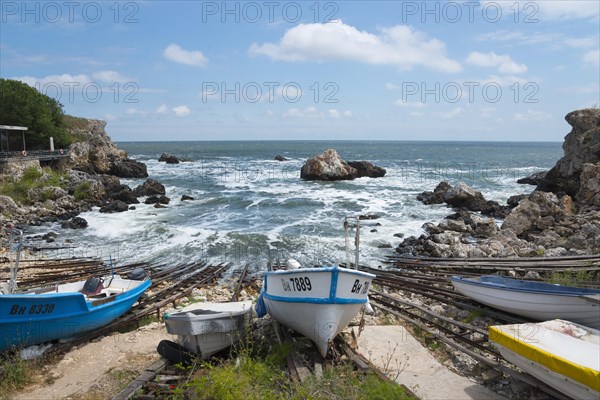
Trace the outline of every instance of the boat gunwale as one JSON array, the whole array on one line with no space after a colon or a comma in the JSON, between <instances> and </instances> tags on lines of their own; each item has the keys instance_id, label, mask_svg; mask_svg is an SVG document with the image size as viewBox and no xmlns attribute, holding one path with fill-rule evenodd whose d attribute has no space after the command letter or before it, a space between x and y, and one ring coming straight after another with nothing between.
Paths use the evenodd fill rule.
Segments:
<instances>
[{"instance_id":1,"label":"boat gunwale","mask_svg":"<svg viewBox=\"0 0 600 400\"><path fill-rule=\"evenodd\" d=\"M263 295L266 299L288 303L323 304L364 304L368 302L368 292L364 298L346 298L337 296L337 288L340 272L370 278L370 282L377 277L376 275L360 271L335 266L330 267L306 268L291 270L271 271L265 272L263 286ZM331 277L330 288L328 297L290 297L273 295L268 293L268 288L267 277L270 275L287 275L297 273L308 273L306 272L331 273Z\"/></svg>"},{"instance_id":2,"label":"boat gunwale","mask_svg":"<svg viewBox=\"0 0 600 400\"><path fill-rule=\"evenodd\" d=\"M493 282L484 282L474 279L480 279L482 278L468 278L460 276L453 276L450 279L453 284L463 284L490 289L494 289L508 291L514 291L524 293L541 294L557 296L578 297L591 294L600 294L600 290L585 288L579 288L571 286L556 285L550 284L544 284L558 289L552 290L536 288L521 288ZM522 280L500 277L496 277L492 275L485 275L500 279L507 281L528 282ZM567 289L569 292L560 292L559 289ZM538 282L533 283L542 284Z\"/></svg>"},{"instance_id":3,"label":"boat gunwale","mask_svg":"<svg viewBox=\"0 0 600 400\"><path fill-rule=\"evenodd\" d=\"M553 354L548 351L522 340L515 335L505 331L501 328L506 328L506 325L489 326L489 340L494 343L504 347L527 360L534 362L547 368L554 372L569 378L597 392L600 392L600 380L598 379L600 372L591 368L576 363L559 355ZM536 360L531 357L532 352L537 355ZM564 321L572 324L572 322Z\"/></svg>"},{"instance_id":4,"label":"boat gunwale","mask_svg":"<svg viewBox=\"0 0 600 400\"><path fill-rule=\"evenodd\" d=\"M192 310L186 310L184 309L170 313L165 314L163 318L166 320L193 321L214 320L223 318L227 319L240 316L251 313L253 308L252 300L245 300L238 303L250 304L248 308L241 307L243 308L232 311L220 311L213 314L193 314ZM215 303L209 303L212 304L224 304L231 303L233 302ZM203 304L204 302L191 304Z\"/></svg>"},{"instance_id":5,"label":"boat gunwale","mask_svg":"<svg viewBox=\"0 0 600 400\"><path fill-rule=\"evenodd\" d=\"M127 291L112 296L114 300L96 305L92 304L94 299L88 299L85 295L80 292L68 292L37 295L28 295L13 294L0 296L0 299L5 299L5 296L13 300L20 299L33 299L37 302L42 301L51 301L52 299L70 297L79 301L83 298L86 306L85 310L81 309L70 314L55 315L49 314L46 315L36 314L34 319L27 314L27 319L8 320L7 318L0 318L0 324L18 324L31 322L33 319L37 322L45 322L65 318L74 318L79 316L97 312L105 309L114 307L121 303L129 300L133 297L140 297L151 285L151 279L148 278L141 281L139 285ZM107 297L95 300L103 300L111 298Z\"/></svg>"},{"instance_id":6,"label":"boat gunwale","mask_svg":"<svg viewBox=\"0 0 600 400\"><path fill-rule=\"evenodd\" d=\"M376 275L369 273L357 270L334 266L329 267L305 268L290 270L264 271L264 276L271 275L282 275L298 273L317 272L330 272L335 271L349 273L362 276L369 277L375 279Z\"/></svg>"}]
</instances>

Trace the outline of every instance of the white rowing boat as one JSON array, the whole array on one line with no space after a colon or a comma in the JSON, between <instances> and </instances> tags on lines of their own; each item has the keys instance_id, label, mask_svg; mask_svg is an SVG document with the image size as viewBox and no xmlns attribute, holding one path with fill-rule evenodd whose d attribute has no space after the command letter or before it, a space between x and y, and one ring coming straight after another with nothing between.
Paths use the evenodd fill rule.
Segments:
<instances>
[{"instance_id":1,"label":"white rowing boat","mask_svg":"<svg viewBox=\"0 0 600 400\"><path fill-rule=\"evenodd\" d=\"M244 301L240 302L214 303L205 302L191 304L180 311L167 314L164 317L168 333L178 335L178 342L191 352L199 355L205 359L239 341L243 337L246 324L252 311L252 301Z\"/></svg>"},{"instance_id":2,"label":"white rowing boat","mask_svg":"<svg viewBox=\"0 0 600 400\"><path fill-rule=\"evenodd\" d=\"M563 320L553 320L539 323L520 324L493 326L489 327L489 339L500 352L505 359L564 394L574 399L583 400L596 400L600 398L600 331Z\"/></svg>"},{"instance_id":3,"label":"white rowing boat","mask_svg":"<svg viewBox=\"0 0 600 400\"><path fill-rule=\"evenodd\" d=\"M267 311L275 320L292 329L306 336L312 340L323 357L326 356L329 342L343 330L358 313L361 307L368 302L368 290L375 275L359 271L338 267L325 267L299 269L288 271L279 271L265 272L263 288L259 300L259 305L263 300Z\"/></svg>"},{"instance_id":4,"label":"white rowing boat","mask_svg":"<svg viewBox=\"0 0 600 400\"><path fill-rule=\"evenodd\" d=\"M506 278L493 275L469 278L455 276L451 278L455 290L464 295L483 304L512 313L540 321L556 319L564 319L597 329L600 329L600 290L581 288Z\"/></svg>"}]
</instances>

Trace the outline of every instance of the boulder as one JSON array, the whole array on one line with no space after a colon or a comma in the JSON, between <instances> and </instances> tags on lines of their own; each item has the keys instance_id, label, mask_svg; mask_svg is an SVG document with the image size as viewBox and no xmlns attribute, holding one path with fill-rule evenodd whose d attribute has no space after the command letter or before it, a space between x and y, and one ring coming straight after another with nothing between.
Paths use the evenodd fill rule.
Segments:
<instances>
[{"instance_id":1,"label":"boulder","mask_svg":"<svg viewBox=\"0 0 600 400\"><path fill-rule=\"evenodd\" d=\"M144 196L159 195L165 195L166 191L165 186L153 179L149 178L141 185L140 185L133 190L134 195L138 197Z\"/></svg>"},{"instance_id":2,"label":"boulder","mask_svg":"<svg viewBox=\"0 0 600 400\"><path fill-rule=\"evenodd\" d=\"M282 162L284 161L288 161L288 159L280 155L276 155L278 156L275 156L274 160Z\"/></svg>"},{"instance_id":3,"label":"boulder","mask_svg":"<svg viewBox=\"0 0 600 400\"><path fill-rule=\"evenodd\" d=\"M444 193L444 201L453 207L466 209L472 211L480 211L486 208L487 204L486 200L480 192L462 182L461 182Z\"/></svg>"},{"instance_id":4,"label":"boulder","mask_svg":"<svg viewBox=\"0 0 600 400\"><path fill-rule=\"evenodd\" d=\"M29 199L32 203L41 202L48 200L56 200L68 194L65 190L59 187L50 186L46 187L31 189L29 189L27 194Z\"/></svg>"},{"instance_id":5,"label":"boulder","mask_svg":"<svg viewBox=\"0 0 600 400\"><path fill-rule=\"evenodd\" d=\"M133 191L128 187L128 186L124 185L122 185L126 187L122 189L122 190L111 196L114 199L122 201L128 205L133 204L138 204L140 203Z\"/></svg>"},{"instance_id":6,"label":"boulder","mask_svg":"<svg viewBox=\"0 0 600 400\"><path fill-rule=\"evenodd\" d=\"M189 201L196 200L193 197L186 195L182 195L181 200L182 201Z\"/></svg>"},{"instance_id":7,"label":"boulder","mask_svg":"<svg viewBox=\"0 0 600 400\"><path fill-rule=\"evenodd\" d=\"M114 200L116 201L110 201L98 210L102 213L114 213L127 211L129 208L127 204L119 200Z\"/></svg>"},{"instance_id":8,"label":"boulder","mask_svg":"<svg viewBox=\"0 0 600 400\"><path fill-rule=\"evenodd\" d=\"M307 161L301 168L301 179L310 180L332 181L345 180L352 180L356 178L357 174L357 170L352 167L339 156L336 150L332 149L327 149L322 154L309 159Z\"/></svg>"},{"instance_id":9,"label":"boulder","mask_svg":"<svg viewBox=\"0 0 600 400\"><path fill-rule=\"evenodd\" d=\"M444 195L453 187L447 182L442 180L436 187L433 192L427 191L421 193L417 195L417 199L427 205L436 204L440 204L444 203Z\"/></svg>"},{"instance_id":10,"label":"boulder","mask_svg":"<svg viewBox=\"0 0 600 400\"><path fill-rule=\"evenodd\" d=\"M528 195L524 194L522 195L514 195L510 197L507 199L507 203L510 208L514 208L515 207L524 199L528 197Z\"/></svg>"},{"instance_id":11,"label":"boulder","mask_svg":"<svg viewBox=\"0 0 600 400\"><path fill-rule=\"evenodd\" d=\"M114 162L109 170L111 174L120 178L143 178L148 177L147 168L145 164L141 162L135 160L127 159L121 159L113 161Z\"/></svg>"},{"instance_id":12,"label":"boulder","mask_svg":"<svg viewBox=\"0 0 600 400\"><path fill-rule=\"evenodd\" d=\"M528 176L517 180L518 185L519 184L526 184L536 186L545 178L548 172L549 171L541 171L532 174Z\"/></svg>"},{"instance_id":13,"label":"boulder","mask_svg":"<svg viewBox=\"0 0 600 400\"><path fill-rule=\"evenodd\" d=\"M593 206L600 207L600 163L594 164L587 163L582 165L582 171L580 177L580 188L576 195L576 200L583 204Z\"/></svg>"},{"instance_id":14,"label":"boulder","mask_svg":"<svg viewBox=\"0 0 600 400\"><path fill-rule=\"evenodd\" d=\"M10 215L12 214L20 211L20 207L17 205L11 197L0 195L0 214L6 215Z\"/></svg>"},{"instance_id":15,"label":"boulder","mask_svg":"<svg viewBox=\"0 0 600 400\"><path fill-rule=\"evenodd\" d=\"M87 227L88 226L88 222L83 218L79 217L75 217L70 220L62 223L61 222L61 226L62 228L71 229L83 229Z\"/></svg>"},{"instance_id":16,"label":"boulder","mask_svg":"<svg viewBox=\"0 0 600 400\"><path fill-rule=\"evenodd\" d=\"M180 162L180 160L175 156L169 153L162 153L158 160L160 162L165 162L168 164L179 164Z\"/></svg>"},{"instance_id":17,"label":"boulder","mask_svg":"<svg viewBox=\"0 0 600 400\"><path fill-rule=\"evenodd\" d=\"M564 192L574 197L580 189L581 175L584 164L596 164L600 162L600 109L584 109L571 112L565 118L572 128L571 132L566 135L563 145L564 155L548 173L538 185L537 190L554 192L555 193Z\"/></svg>"},{"instance_id":18,"label":"boulder","mask_svg":"<svg viewBox=\"0 0 600 400\"><path fill-rule=\"evenodd\" d=\"M563 204L570 201L563 199L566 195L560 199L553 193L538 191L534 191L516 207L509 213L502 225L501 229L509 229L518 236L531 231L540 231L548 228L565 217L566 213ZM545 217L553 218L551 220Z\"/></svg>"},{"instance_id":19,"label":"boulder","mask_svg":"<svg viewBox=\"0 0 600 400\"><path fill-rule=\"evenodd\" d=\"M349 161L347 164L356 169L358 178L363 177L367 177L376 178L383 177L387 171L383 168L376 166L369 162L365 161Z\"/></svg>"},{"instance_id":20,"label":"boulder","mask_svg":"<svg viewBox=\"0 0 600 400\"><path fill-rule=\"evenodd\" d=\"M169 204L170 200L169 198L163 195L151 195L145 200L145 204Z\"/></svg>"}]
</instances>

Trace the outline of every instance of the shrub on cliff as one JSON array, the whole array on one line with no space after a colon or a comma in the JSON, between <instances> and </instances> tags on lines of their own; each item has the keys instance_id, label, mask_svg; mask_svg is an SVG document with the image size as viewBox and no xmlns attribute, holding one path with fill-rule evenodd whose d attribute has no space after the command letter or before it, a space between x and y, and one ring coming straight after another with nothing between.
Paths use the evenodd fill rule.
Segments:
<instances>
[{"instance_id":1,"label":"shrub on cliff","mask_svg":"<svg viewBox=\"0 0 600 400\"><path fill-rule=\"evenodd\" d=\"M65 185L65 176L47 167L41 171L37 168L31 167L25 171L22 178L18 180L10 179L6 182L0 184L0 195L4 195L8 196L21 205L27 205L32 202L29 196L30 190L35 189L40 189L41 201L45 200L52 195L44 189L51 188L60 188L64 189Z\"/></svg>"},{"instance_id":2,"label":"shrub on cliff","mask_svg":"<svg viewBox=\"0 0 600 400\"><path fill-rule=\"evenodd\" d=\"M41 93L34 88L19 81L0 78L0 124L22 126L28 127L26 138L27 147L31 149L45 149L49 147L49 138L53 137L55 145L59 147L67 147L72 141L64 126L63 120L64 116L62 105L57 101Z\"/></svg>"}]
</instances>

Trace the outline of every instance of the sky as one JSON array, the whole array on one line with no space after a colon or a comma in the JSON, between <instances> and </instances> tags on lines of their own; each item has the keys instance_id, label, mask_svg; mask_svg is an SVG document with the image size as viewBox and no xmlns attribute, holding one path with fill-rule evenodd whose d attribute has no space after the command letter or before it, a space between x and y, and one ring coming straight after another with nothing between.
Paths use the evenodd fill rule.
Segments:
<instances>
[{"instance_id":1,"label":"sky","mask_svg":"<svg viewBox=\"0 0 600 400\"><path fill-rule=\"evenodd\" d=\"M465 140L488 141L562 141L570 128L563 118L569 111L600 105L600 0L572 1L267 1L16 1L0 0L0 77L19 80L60 101L67 114L108 121L107 132L116 141L228 140Z\"/></svg>"}]
</instances>

